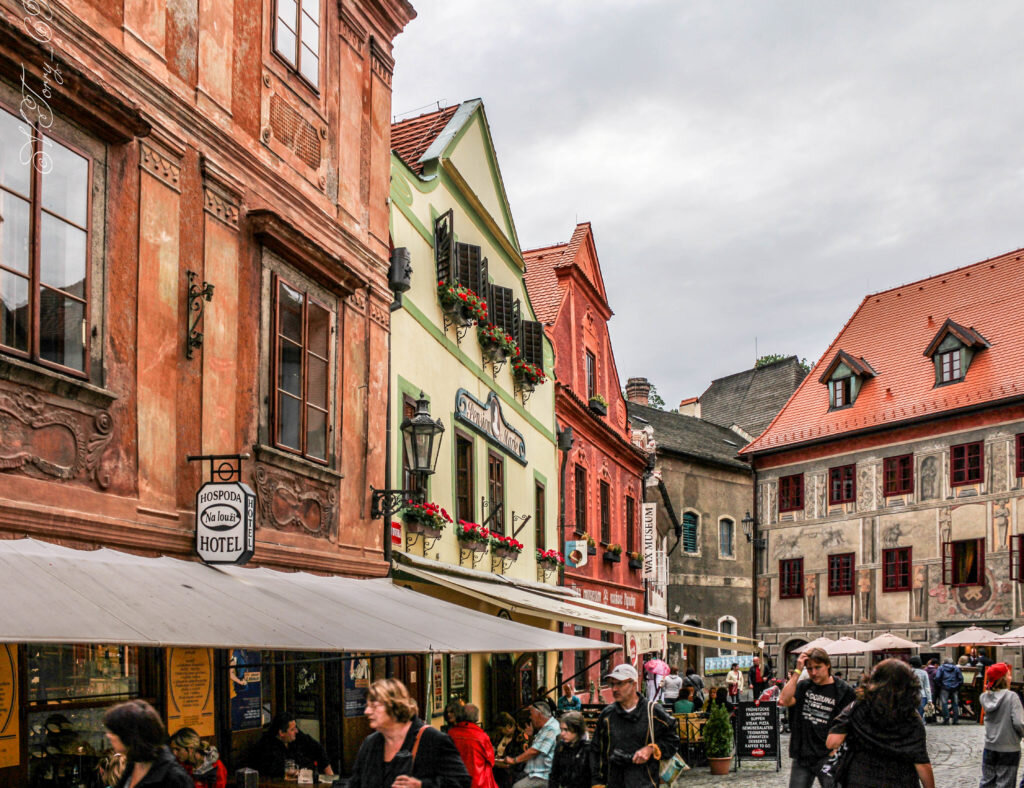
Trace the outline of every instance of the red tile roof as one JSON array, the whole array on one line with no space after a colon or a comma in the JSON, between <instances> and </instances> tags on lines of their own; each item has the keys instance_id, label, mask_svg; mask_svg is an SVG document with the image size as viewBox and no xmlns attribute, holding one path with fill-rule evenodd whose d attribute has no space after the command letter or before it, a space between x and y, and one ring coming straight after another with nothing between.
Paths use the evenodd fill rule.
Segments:
<instances>
[{"instance_id":1,"label":"red tile roof","mask_svg":"<svg viewBox=\"0 0 1024 788\"><path fill-rule=\"evenodd\" d=\"M391 148L415 173L422 174L422 164L419 160L446 126L459 107L458 103L456 105L392 124L391 129Z\"/></svg>"},{"instance_id":2,"label":"red tile roof","mask_svg":"<svg viewBox=\"0 0 1024 788\"><path fill-rule=\"evenodd\" d=\"M765 431L740 453L748 454L776 450L806 443L837 438L864 430L875 429L976 406L1024 396L1024 250L1017 251L866 297L817 364ZM981 334L992 346L976 352L963 381L936 387L933 360L922 355L947 319ZM831 364L840 350L853 357L865 359L877 374L865 380L853 406L830 412L827 387L818 381L823 371Z\"/></svg>"},{"instance_id":3,"label":"red tile roof","mask_svg":"<svg viewBox=\"0 0 1024 788\"><path fill-rule=\"evenodd\" d=\"M523 256L526 265L525 280L531 303L538 321L545 324L553 324L556 318L565 292L564 288L559 282L556 270L566 261L571 264L572 256L566 253L570 244L563 243L547 247L524 251Z\"/></svg>"}]
</instances>

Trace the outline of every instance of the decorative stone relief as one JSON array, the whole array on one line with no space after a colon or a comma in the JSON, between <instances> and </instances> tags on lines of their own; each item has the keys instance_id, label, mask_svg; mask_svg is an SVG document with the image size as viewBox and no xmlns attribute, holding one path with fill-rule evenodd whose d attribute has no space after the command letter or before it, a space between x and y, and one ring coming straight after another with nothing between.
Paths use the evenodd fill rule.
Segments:
<instances>
[{"instance_id":1,"label":"decorative stone relief","mask_svg":"<svg viewBox=\"0 0 1024 788\"><path fill-rule=\"evenodd\" d=\"M270 527L284 531L291 531L326 539L333 542L336 538L336 514L337 492L333 486L284 473L263 464L256 464L252 474L260 516L260 527Z\"/></svg>"},{"instance_id":2,"label":"decorative stone relief","mask_svg":"<svg viewBox=\"0 0 1024 788\"><path fill-rule=\"evenodd\" d=\"M237 202L230 200L224 195L207 184L204 188L204 210L209 214L235 230L238 230L239 208Z\"/></svg>"},{"instance_id":3,"label":"decorative stone relief","mask_svg":"<svg viewBox=\"0 0 1024 788\"><path fill-rule=\"evenodd\" d=\"M68 481L76 479L94 484L101 489L106 489L111 481L110 471L102 466L102 455L112 437L113 422L108 411L96 410L85 413L64 408L44 400L34 393L26 390L0 391L0 471L17 471L36 478L53 478Z\"/></svg>"},{"instance_id":4,"label":"decorative stone relief","mask_svg":"<svg viewBox=\"0 0 1024 788\"><path fill-rule=\"evenodd\" d=\"M1013 612L1012 607L1012 593L1014 583L1010 582L1008 576L1008 566L1005 555L990 560L985 569L986 581L984 585L974 586L951 587L943 584L941 576L932 578L933 584L928 592L928 596L935 600L936 608L933 615L937 618L980 619L1011 617Z\"/></svg>"},{"instance_id":5,"label":"decorative stone relief","mask_svg":"<svg viewBox=\"0 0 1024 788\"><path fill-rule=\"evenodd\" d=\"M815 510L813 516L816 518L821 518L827 516L827 477L825 473L813 475Z\"/></svg>"},{"instance_id":6,"label":"decorative stone relief","mask_svg":"<svg viewBox=\"0 0 1024 788\"><path fill-rule=\"evenodd\" d=\"M924 564L916 564L913 569L910 620L913 621L927 621L928 603L928 566Z\"/></svg>"},{"instance_id":7,"label":"decorative stone relief","mask_svg":"<svg viewBox=\"0 0 1024 788\"><path fill-rule=\"evenodd\" d=\"M922 501L933 500L940 497L940 482L941 484L939 458L936 454L922 458L919 471L920 483L920 498Z\"/></svg>"},{"instance_id":8,"label":"decorative stone relief","mask_svg":"<svg viewBox=\"0 0 1024 788\"><path fill-rule=\"evenodd\" d=\"M994 545L995 551L1007 550L1009 544L1009 540L1011 517L1011 512L1009 506L1009 499L1002 499L992 502L992 514Z\"/></svg>"},{"instance_id":9,"label":"decorative stone relief","mask_svg":"<svg viewBox=\"0 0 1024 788\"><path fill-rule=\"evenodd\" d=\"M374 303L370 303L370 317L372 321L380 325L385 329L389 328L389 310Z\"/></svg>"},{"instance_id":10,"label":"decorative stone relief","mask_svg":"<svg viewBox=\"0 0 1024 788\"><path fill-rule=\"evenodd\" d=\"M150 145L141 142L140 168L148 172L174 190L180 193L181 189L180 184L181 167L172 161Z\"/></svg>"},{"instance_id":11,"label":"decorative stone relief","mask_svg":"<svg viewBox=\"0 0 1024 788\"><path fill-rule=\"evenodd\" d=\"M360 313L365 314L366 304L366 296L364 290L356 290L349 295L346 300L347 305Z\"/></svg>"},{"instance_id":12,"label":"decorative stone relief","mask_svg":"<svg viewBox=\"0 0 1024 788\"><path fill-rule=\"evenodd\" d=\"M988 488L991 492L998 493L1007 491L1009 479L1009 451L1012 444L1008 441L1002 441L990 447L991 460L989 466L990 479Z\"/></svg>"},{"instance_id":13,"label":"decorative stone relief","mask_svg":"<svg viewBox=\"0 0 1024 788\"><path fill-rule=\"evenodd\" d=\"M809 626L814 625L818 623L818 577L817 573L805 573L805 624Z\"/></svg>"},{"instance_id":14,"label":"decorative stone relief","mask_svg":"<svg viewBox=\"0 0 1024 788\"><path fill-rule=\"evenodd\" d=\"M858 511L869 511L874 509L873 501L874 497L873 490L872 471L871 466L862 466L858 469L857 492L857 507Z\"/></svg>"}]
</instances>

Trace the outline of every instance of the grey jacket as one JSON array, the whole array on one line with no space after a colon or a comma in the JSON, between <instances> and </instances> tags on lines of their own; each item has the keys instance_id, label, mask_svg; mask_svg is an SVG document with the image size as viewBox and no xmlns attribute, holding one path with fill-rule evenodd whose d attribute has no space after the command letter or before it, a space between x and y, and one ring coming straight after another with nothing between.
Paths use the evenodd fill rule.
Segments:
<instances>
[{"instance_id":1,"label":"grey jacket","mask_svg":"<svg viewBox=\"0 0 1024 788\"><path fill-rule=\"evenodd\" d=\"M1021 738L1024 734L1024 709L1017 693L1010 690L983 691L979 699L985 713L985 749L1000 752L1020 752Z\"/></svg>"}]
</instances>

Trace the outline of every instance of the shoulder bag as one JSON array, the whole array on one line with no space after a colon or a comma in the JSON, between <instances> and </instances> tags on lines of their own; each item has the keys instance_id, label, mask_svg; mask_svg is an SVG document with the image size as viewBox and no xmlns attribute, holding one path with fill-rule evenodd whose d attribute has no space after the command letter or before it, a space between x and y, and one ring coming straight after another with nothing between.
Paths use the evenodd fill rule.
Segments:
<instances>
[{"instance_id":1,"label":"shoulder bag","mask_svg":"<svg viewBox=\"0 0 1024 788\"><path fill-rule=\"evenodd\" d=\"M672 788L681 775L690 768L682 757L677 753L670 757L659 760L658 766L659 784L668 788ZM650 743L656 746L653 728L654 702L648 702L648 723Z\"/></svg>"}]
</instances>

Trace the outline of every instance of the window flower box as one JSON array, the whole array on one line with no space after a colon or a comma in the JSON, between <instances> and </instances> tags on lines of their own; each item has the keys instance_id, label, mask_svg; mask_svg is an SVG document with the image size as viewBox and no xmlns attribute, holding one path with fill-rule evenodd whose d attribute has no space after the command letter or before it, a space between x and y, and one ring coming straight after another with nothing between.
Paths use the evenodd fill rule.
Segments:
<instances>
[{"instance_id":1,"label":"window flower box","mask_svg":"<svg viewBox=\"0 0 1024 788\"><path fill-rule=\"evenodd\" d=\"M643 566L643 557L641 553L637 552L632 552L628 554L628 565L631 570L640 570Z\"/></svg>"},{"instance_id":2,"label":"window flower box","mask_svg":"<svg viewBox=\"0 0 1024 788\"><path fill-rule=\"evenodd\" d=\"M620 544L610 543L606 546L603 557L606 562L617 563L621 562L621 556L623 549Z\"/></svg>"},{"instance_id":3,"label":"window flower box","mask_svg":"<svg viewBox=\"0 0 1024 788\"><path fill-rule=\"evenodd\" d=\"M596 555L596 542L593 537L587 535L587 549L588 555Z\"/></svg>"},{"instance_id":4,"label":"window flower box","mask_svg":"<svg viewBox=\"0 0 1024 788\"><path fill-rule=\"evenodd\" d=\"M540 366L532 364L521 359L518 347L512 363L512 370L514 378L522 390L530 392L534 391L536 386L541 385L547 381L547 377Z\"/></svg>"},{"instance_id":5,"label":"window flower box","mask_svg":"<svg viewBox=\"0 0 1024 788\"><path fill-rule=\"evenodd\" d=\"M536 561L541 565L550 568L557 568L563 566L565 562L562 553L555 550L542 550L538 548L536 551Z\"/></svg>"},{"instance_id":6,"label":"window flower box","mask_svg":"<svg viewBox=\"0 0 1024 788\"><path fill-rule=\"evenodd\" d=\"M418 503L409 502L402 512L402 519L408 533L420 533L427 537L435 538L439 536L445 527L453 521L448 512L438 505L430 502Z\"/></svg>"},{"instance_id":7,"label":"window flower box","mask_svg":"<svg viewBox=\"0 0 1024 788\"><path fill-rule=\"evenodd\" d=\"M487 310L486 301L472 290L461 284L442 282L438 283L438 297L443 311L450 321L460 327L487 320Z\"/></svg>"},{"instance_id":8,"label":"window flower box","mask_svg":"<svg viewBox=\"0 0 1024 788\"><path fill-rule=\"evenodd\" d=\"M525 545L512 537L499 534L490 533L490 543L492 550L492 554L496 557L506 559L516 560L525 547Z\"/></svg>"},{"instance_id":9,"label":"window flower box","mask_svg":"<svg viewBox=\"0 0 1024 788\"><path fill-rule=\"evenodd\" d=\"M456 535L460 547L475 552L486 552L490 545L490 530L478 524L462 520L459 520L455 527Z\"/></svg>"},{"instance_id":10,"label":"window flower box","mask_svg":"<svg viewBox=\"0 0 1024 788\"><path fill-rule=\"evenodd\" d=\"M602 417L607 415L608 402L601 394L597 394L589 398L588 406L591 411L597 415Z\"/></svg>"},{"instance_id":11,"label":"window flower box","mask_svg":"<svg viewBox=\"0 0 1024 788\"><path fill-rule=\"evenodd\" d=\"M489 360L501 363L510 357L514 357L518 351L518 346L515 340L511 335L505 334L503 330L493 324L479 324L477 330L477 335L483 350L484 357Z\"/></svg>"}]
</instances>

